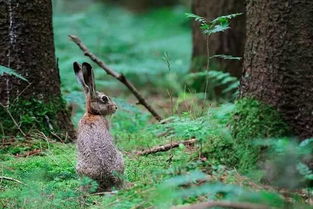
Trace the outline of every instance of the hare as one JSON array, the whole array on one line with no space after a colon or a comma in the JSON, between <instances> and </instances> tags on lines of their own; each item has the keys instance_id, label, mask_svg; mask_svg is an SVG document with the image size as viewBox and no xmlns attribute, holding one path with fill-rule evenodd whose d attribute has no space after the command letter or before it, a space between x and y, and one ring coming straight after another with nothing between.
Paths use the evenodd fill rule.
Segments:
<instances>
[{"instance_id":1,"label":"hare","mask_svg":"<svg viewBox=\"0 0 313 209\"><path fill-rule=\"evenodd\" d=\"M105 191L110 191L112 187L121 188L123 184L122 178L120 178L124 171L124 164L122 154L116 147L113 141L113 138L109 131L109 123L105 116L113 114L117 110L117 106L109 97L102 93L95 90L94 74L91 65L87 63L78 64L77 62L73 62L73 66L76 77L83 87L86 99L86 112L80 121L78 127L77 144L78 156L76 168L77 173L81 176L86 176L98 182L98 192Z\"/></svg>"}]
</instances>

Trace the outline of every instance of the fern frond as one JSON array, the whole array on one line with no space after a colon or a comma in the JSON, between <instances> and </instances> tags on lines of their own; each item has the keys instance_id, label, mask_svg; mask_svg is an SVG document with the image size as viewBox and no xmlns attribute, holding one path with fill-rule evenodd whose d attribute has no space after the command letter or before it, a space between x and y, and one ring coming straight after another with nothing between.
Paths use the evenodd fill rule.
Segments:
<instances>
[{"instance_id":1,"label":"fern frond","mask_svg":"<svg viewBox=\"0 0 313 209\"><path fill-rule=\"evenodd\" d=\"M7 74L13 76L14 76L22 80L27 81L27 79L21 75L15 72L13 69L0 65L0 76L5 75L3 74Z\"/></svg>"},{"instance_id":2,"label":"fern frond","mask_svg":"<svg viewBox=\"0 0 313 209\"><path fill-rule=\"evenodd\" d=\"M243 14L244 13L233 13L235 14L231 14L223 16L218 17L212 21L211 22L211 23L216 24L225 22L226 20L229 21L229 20L234 18Z\"/></svg>"},{"instance_id":3,"label":"fern frond","mask_svg":"<svg viewBox=\"0 0 313 209\"><path fill-rule=\"evenodd\" d=\"M207 24L207 20L204 18L195 14L191 13L185 13L185 15L189 18L193 18L194 20L203 24Z\"/></svg>"}]
</instances>

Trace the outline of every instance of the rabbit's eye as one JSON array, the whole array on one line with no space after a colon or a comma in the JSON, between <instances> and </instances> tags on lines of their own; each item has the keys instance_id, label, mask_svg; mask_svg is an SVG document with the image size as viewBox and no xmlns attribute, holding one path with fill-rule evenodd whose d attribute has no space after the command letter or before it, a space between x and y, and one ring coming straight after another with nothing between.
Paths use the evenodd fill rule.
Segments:
<instances>
[{"instance_id":1,"label":"rabbit's eye","mask_svg":"<svg viewBox=\"0 0 313 209\"><path fill-rule=\"evenodd\" d=\"M107 96L102 96L101 99L104 104L108 103L109 99Z\"/></svg>"}]
</instances>

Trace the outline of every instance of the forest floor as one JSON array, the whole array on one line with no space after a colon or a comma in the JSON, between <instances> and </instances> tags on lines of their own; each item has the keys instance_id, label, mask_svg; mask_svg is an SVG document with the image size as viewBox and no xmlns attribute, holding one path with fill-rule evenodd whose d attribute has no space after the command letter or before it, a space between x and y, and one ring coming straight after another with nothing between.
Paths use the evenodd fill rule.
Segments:
<instances>
[{"instance_id":1,"label":"forest floor","mask_svg":"<svg viewBox=\"0 0 313 209\"><path fill-rule=\"evenodd\" d=\"M118 209L135 208L169 208L175 205L190 204L210 200L219 201L252 203L271 208L311 208L304 203L310 201L308 190L294 190L278 189L272 186L262 184L260 180L262 175L261 171L253 170L244 174L234 168L222 164L222 152L230 152L225 141L216 132L208 136L213 140L188 146L181 145L165 152L159 152L144 156L137 155L136 151L151 149L152 146L168 144L188 139L177 135L158 137L156 133L163 133L164 130L157 125L150 124L141 125L140 120L148 120L141 118L138 123L125 124L118 128L114 120L120 121L122 117L129 114L122 111L112 121L113 126L112 130L119 148L123 152L125 160L125 174L124 179L128 186L122 190L102 195L92 194L80 191L80 186L92 182L88 179L79 179L75 171L76 157L75 144L57 142L39 132L27 139L23 138L3 141L0 154L0 168L1 172L0 187L0 208L114 208ZM213 108L209 115L211 124L217 125L218 121L225 121L230 108L225 106ZM190 134L195 127L181 127L187 121L180 121L172 127L174 132L185 128ZM210 146L214 146L213 150L217 155L210 151ZM210 128L205 126L206 130L210 132ZM218 129L216 125L213 129Z\"/></svg>"}]
</instances>

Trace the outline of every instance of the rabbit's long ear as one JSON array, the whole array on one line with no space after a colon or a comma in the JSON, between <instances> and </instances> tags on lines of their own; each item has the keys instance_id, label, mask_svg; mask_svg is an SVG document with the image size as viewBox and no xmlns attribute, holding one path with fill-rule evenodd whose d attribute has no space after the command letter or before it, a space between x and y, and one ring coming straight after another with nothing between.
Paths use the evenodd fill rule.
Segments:
<instances>
[{"instance_id":1,"label":"rabbit's long ear","mask_svg":"<svg viewBox=\"0 0 313 209\"><path fill-rule=\"evenodd\" d=\"M88 86L87 86L83 76L83 73L81 65L77 62L74 62L73 64L73 68L77 79L81 84L84 89L85 93L89 92L89 90Z\"/></svg>"},{"instance_id":2,"label":"rabbit's long ear","mask_svg":"<svg viewBox=\"0 0 313 209\"><path fill-rule=\"evenodd\" d=\"M83 77L85 82L89 88L90 91L89 92L90 96L94 97L96 93L95 87L94 74L93 69L92 71L92 66L88 63L84 62L82 65L82 67Z\"/></svg>"}]
</instances>

